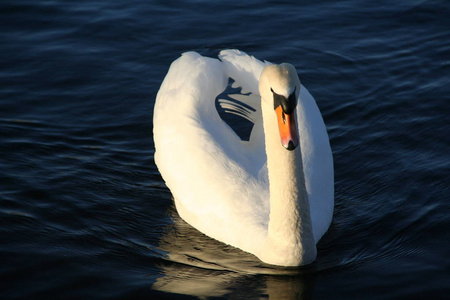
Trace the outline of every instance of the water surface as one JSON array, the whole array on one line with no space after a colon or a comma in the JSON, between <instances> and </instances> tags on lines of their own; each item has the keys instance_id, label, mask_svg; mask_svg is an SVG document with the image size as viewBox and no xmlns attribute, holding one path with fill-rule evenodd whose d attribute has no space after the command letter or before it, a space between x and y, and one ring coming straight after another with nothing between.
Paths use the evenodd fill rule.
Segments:
<instances>
[{"instance_id":1,"label":"water surface","mask_svg":"<svg viewBox=\"0 0 450 300\"><path fill-rule=\"evenodd\" d=\"M450 250L449 157L450 7L446 1L327 1L299 4L293 1L228 1L220 3L204 1L19 1L0 4L0 169L0 270L2 299L159 298L167 299L197 297L227 298L358 299L443 299L450 295ZM154 100L159 87L172 61L185 51L195 50L206 56L215 56L223 48L238 48L261 59L295 64L302 82L314 96L322 112L330 138L335 164L335 211L332 225L318 245L318 259L312 266L291 269L267 267L250 255L206 237L182 221L174 209L171 193L164 184L153 160L152 120Z\"/></svg>"}]
</instances>

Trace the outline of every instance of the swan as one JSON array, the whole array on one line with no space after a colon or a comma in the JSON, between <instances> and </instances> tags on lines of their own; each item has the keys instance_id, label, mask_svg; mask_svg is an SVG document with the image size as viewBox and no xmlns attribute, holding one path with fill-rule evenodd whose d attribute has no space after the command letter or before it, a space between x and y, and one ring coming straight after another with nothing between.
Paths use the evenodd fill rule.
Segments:
<instances>
[{"instance_id":1,"label":"swan","mask_svg":"<svg viewBox=\"0 0 450 300\"><path fill-rule=\"evenodd\" d=\"M219 59L206 57L194 52L186 52L173 62L157 94L153 117L153 131L155 147L155 162L166 184L172 193L177 211L182 219L203 233L217 240L241 249L254 255L264 263L281 266L300 266L314 262L317 255L316 244L328 229L332 219L334 203L334 186L333 161L329 140L322 117L314 99L300 81L295 68L291 64L283 63L279 65L261 61L238 50L221 50ZM216 107L216 98L224 110L253 122L253 127L248 141L240 138L221 118ZM232 88L240 88L242 92L222 96L232 78Z\"/></svg>"}]
</instances>

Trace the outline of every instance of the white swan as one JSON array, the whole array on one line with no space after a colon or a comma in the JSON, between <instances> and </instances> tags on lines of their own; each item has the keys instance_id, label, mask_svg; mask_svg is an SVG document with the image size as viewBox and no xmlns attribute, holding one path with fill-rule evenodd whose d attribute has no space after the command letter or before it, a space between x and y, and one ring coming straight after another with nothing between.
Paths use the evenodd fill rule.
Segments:
<instances>
[{"instance_id":1,"label":"white swan","mask_svg":"<svg viewBox=\"0 0 450 300\"><path fill-rule=\"evenodd\" d=\"M204 57L194 52L185 53L172 64L158 92L154 110L153 129L156 152L155 161L163 178L173 194L177 211L184 220L202 232L209 236L253 254L266 263L283 266L298 266L313 262L316 257L316 244L329 227L333 215L334 196L333 161L328 137L323 120L314 100L307 90L301 85L294 67L289 64L274 65L262 62L237 50L223 50L219 56L220 60ZM215 106L215 98L226 89L229 77L235 81L234 85L242 88L243 94L228 95L246 104L254 109L225 100L221 101L222 106L231 112L245 117L254 123L249 141L242 141L220 117Z\"/></svg>"}]
</instances>

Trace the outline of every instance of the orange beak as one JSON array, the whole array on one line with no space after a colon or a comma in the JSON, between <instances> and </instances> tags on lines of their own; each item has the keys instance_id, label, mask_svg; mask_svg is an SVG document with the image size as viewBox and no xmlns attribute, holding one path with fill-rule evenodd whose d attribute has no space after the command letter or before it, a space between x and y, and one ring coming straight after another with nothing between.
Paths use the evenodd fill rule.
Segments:
<instances>
[{"instance_id":1,"label":"orange beak","mask_svg":"<svg viewBox=\"0 0 450 300\"><path fill-rule=\"evenodd\" d=\"M299 140L295 118L294 114L295 110L290 114L285 114L280 104L275 110L277 116L279 129L281 140L282 145L288 150L292 151L298 146Z\"/></svg>"}]
</instances>

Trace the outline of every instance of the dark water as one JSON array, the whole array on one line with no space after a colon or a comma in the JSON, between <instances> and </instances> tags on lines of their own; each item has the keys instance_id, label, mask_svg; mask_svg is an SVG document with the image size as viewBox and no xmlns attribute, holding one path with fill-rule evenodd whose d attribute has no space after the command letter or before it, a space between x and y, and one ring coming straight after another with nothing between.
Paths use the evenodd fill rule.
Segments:
<instances>
[{"instance_id":1,"label":"dark water","mask_svg":"<svg viewBox=\"0 0 450 300\"><path fill-rule=\"evenodd\" d=\"M161 298L170 299L186 297L300 299L450 299L450 164L449 160L450 40L450 4L446 1L327 1L299 4L293 1L171 1L18 1L1 1L0 10L0 299ZM154 98L171 62L184 51L193 50L214 57L223 48L239 48L259 58L275 62L289 61L296 66L302 82L316 98L327 125L335 161L335 212L332 226L318 245L318 260L311 267L288 269L266 267L249 255L205 237L183 222L174 211L171 194L160 177L153 159L152 121Z\"/></svg>"}]
</instances>

